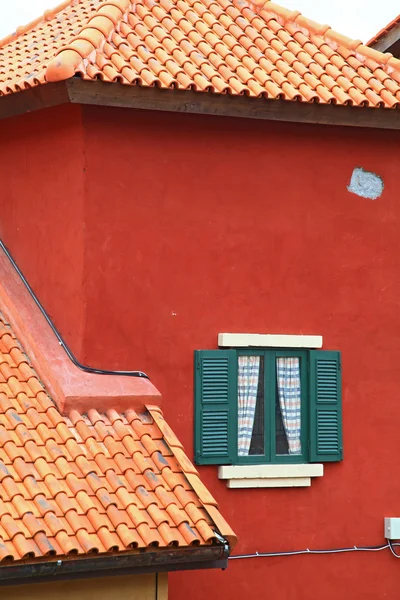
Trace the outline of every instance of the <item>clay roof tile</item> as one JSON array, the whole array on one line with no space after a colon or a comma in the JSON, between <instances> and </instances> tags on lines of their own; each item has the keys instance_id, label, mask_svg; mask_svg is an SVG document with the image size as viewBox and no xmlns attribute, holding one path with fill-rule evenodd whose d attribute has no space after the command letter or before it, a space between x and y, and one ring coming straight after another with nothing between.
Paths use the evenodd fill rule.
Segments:
<instances>
[{"instance_id":1,"label":"clay roof tile","mask_svg":"<svg viewBox=\"0 0 400 600\"><path fill-rule=\"evenodd\" d=\"M303 102L313 102L391 108L399 106L395 99L400 92L400 61L335 31L328 25L316 23L298 12L287 9L269 0L199 0L193 3L185 0L139 0L133 3L128 0L116 0L100 3L96 0L68 0L0 42L0 61L4 67L0 72L0 95L18 93L22 90L49 82L57 82L79 75L87 80L96 79L146 87L156 85L162 88L192 89L199 92L224 93ZM378 96L359 84L356 94L349 89L352 78L345 69L351 65L351 57L356 57L367 69L359 76L365 83L376 70L384 71L387 76L383 81L384 90ZM335 91L323 79L332 64L340 69L343 75ZM5 327L2 340L10 348L19 346ZM375 39L399 22L399 17L377 35ZM266 57L271 60L276 72L271 82L271 68ZM320 66L319 74L310 65L316 60ZM311 74L318 79L319 85L309 83ZM296 82L290 74L292 67L297 71Z\"/></svg>"},{"instance_id":2,"label":"clay roof tile","mask_svg":"<svg viewBox=\"0 0 400 600\"><path fill-rule=\"evenodd\" d=\"M111 408L106 414L91 409L86 416L75 410L66 417L61 415L37 376L28 358L19 348L23 361L5 373L14 384L9 387L10 397L0 391L0 415L8 427L0 427L0 559L24 560L28 558L39 560L49 556L65 556L95 552L123 552L134 548L167 547L172 545L187 546L214 543L212 528L204 521L203 514L212 500L198 478L196 470L184 453L181 445L164 420L159 407L150 406L142 413L130 410L124 415ZM10 328L0 315L0 329L10 342L0 348L0 366L12 364L10 357L17 341ZM21 391L28 374L32 398ZM106 6L123 5L125 0L115 0ZM193 487L189 482L189 477L195 477ZM7 539L1 539L1 531Z\"/></svg>"}]
</instances>

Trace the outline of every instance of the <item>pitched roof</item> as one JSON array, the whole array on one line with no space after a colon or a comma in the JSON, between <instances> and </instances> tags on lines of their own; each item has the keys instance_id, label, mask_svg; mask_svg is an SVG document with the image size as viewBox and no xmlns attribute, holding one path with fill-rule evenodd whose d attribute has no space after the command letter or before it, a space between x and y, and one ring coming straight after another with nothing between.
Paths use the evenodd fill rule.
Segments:
<instances>
[{"instance_id":1,"label":"pitched roof","mask_svg":"<svg viewBox=\"0 0 400 600\"><path fill-rule=\"evenodd\" d=\"M296 11L290 11L268 0L140 0L133 2L126 0L68 0L52 11L0 42L0 94L5 95L51 81L65 80L77 74L88 81L97 79L124 84L197 91L300 101L374 107L400 107L400 61L339 34L326 25L320 25L306 18Z\"/></svg>"},{"instance_id":2,"label":"pitched roof","mask_svg":"<svg viewBox=\"0 0 400 600\"><path fill-rule=\"evenodd\" d=\"M43 386L5 318L0 316L0 561L38 559L53 556L61 557L94 553L138 551L171 546L185 547L217 544L215 529L233 544L236 538L220 514L215 500L202 484L194 467L184 453L181 445L164 420L159 408L150 406L140 413L128 409L123 415L112 409L100 414L92 408L86 416L73 409L66 417L62 416Z\"/></svg>"},{"instance_id":3,"label":"pitched roof","mask_svg":"<svg viewBox=\"0 0 400 600\"><path fill-rule=\"evenodd\" d=\"M400 13L397 17L390 22L374 36L367 42L367 46L373 46L385 35L394 28L399 25L400 25Z\"/></svg>"}]
</instances>

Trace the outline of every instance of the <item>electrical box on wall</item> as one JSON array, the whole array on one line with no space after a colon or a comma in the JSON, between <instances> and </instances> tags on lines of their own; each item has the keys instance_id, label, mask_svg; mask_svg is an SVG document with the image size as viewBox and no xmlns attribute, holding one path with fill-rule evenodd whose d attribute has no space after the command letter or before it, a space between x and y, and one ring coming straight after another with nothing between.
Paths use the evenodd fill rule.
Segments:
<instances>
[{"instance_id":1,"label":"electrical box on wall","mask_svg":"<svg viewBox=\"0 0 400 600\"><path fill-rule=\"evenodd\" d=\"M391 517L384 519L384 534L386 539L393 540L400 540L400 518Z\"/></svg>"}]
</instances>

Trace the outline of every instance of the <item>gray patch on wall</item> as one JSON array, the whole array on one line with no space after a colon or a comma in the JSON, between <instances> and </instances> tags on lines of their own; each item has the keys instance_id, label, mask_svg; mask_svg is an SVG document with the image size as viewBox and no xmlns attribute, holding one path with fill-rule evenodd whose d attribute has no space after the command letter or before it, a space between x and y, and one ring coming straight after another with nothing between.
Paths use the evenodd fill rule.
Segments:
<instances>
[{"instance_id":1,"label":"gray patch on wall","mask_svg":"<svg viewBox=\"0 0 400 600\"><path fill-rule=\"evenodd\" d=\"M383 178L372 172L366 171L362 168L356 167L353 171L351 178L350 183L347 187L348 191L361 197L375 200L382 195L384 188Z\"/></svg>"}]
</instances>

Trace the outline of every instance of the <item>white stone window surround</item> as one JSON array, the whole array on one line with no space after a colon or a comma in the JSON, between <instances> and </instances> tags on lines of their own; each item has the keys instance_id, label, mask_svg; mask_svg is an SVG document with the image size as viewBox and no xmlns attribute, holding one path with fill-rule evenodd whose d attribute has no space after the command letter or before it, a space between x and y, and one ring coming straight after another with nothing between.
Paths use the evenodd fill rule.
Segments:
<instances>
[{"instance_id":1,"label":"white stone window surround","mask_svg":"<svg viewBox=\"0 0 400 600\"><path fill-rule=\"evenodd\" d=\"M219 467L218 472L219 479L223 479L227 481L227 488L261 488L284 487L309 487L311 484L311 478L323 476L323 464L318 463L314 464L279 464L257 465L245 465L223 466Z\"/></svg>"},{"instance_id":2,"label":"white stone window surround","mask_svg":"<svg viewBox=\"0 0 400 600\"><path fill-rule=\"evenodd\" d=\"M227 487L232 489L245 488L301 487L309 487L313 477L323 477L323 464L308 464L277 464L220 466L218 472L219 478L227 481ZM319 335L291 335L269 334L223 333L218 333L218 347L235 347L240 348L249 347L264 348L268 347L322 349L323 337Z\"/></svg>"}]
</instances>

